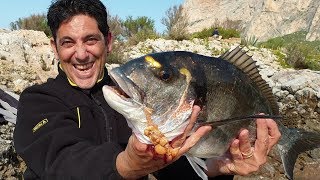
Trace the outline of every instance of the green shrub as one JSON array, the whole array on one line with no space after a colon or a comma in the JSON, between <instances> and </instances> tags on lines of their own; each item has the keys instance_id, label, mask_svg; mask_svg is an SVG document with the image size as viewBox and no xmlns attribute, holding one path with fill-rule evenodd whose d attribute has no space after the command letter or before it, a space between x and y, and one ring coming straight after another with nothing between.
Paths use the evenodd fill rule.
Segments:
<instances>
[{"instance_id":1,"label":"green shrub","mask_svg":"<svg viewBox=\"0 0 320 180\"><path fill-rule=\"evenodd\" d=\"M225 29L221 28L220 30L218 27L219 31L219 32L223 39L236 38L240 38L240 32L238 30L234 29Z\"/></svg>"},{"instance_id":2,"label":"green shrub","mask_svg":"<svg viewBox=\"0 0 320 180\"><path fill-rule=\"evenodd\" d=\"M122 25L122 21L119 16L115 15L117 16L111 16L109 12L108 14L108 21L109 29L112 34L114 40L118 40L118 41L122 39L122 35L124 30L123 29Z\"/></svg>"},{"instance_id":3,"label":"green shrub","mask_svg":"<svg viewBox=\"0 0 320 180\"><path fill-rule=\"evenodd\" d=\"M277 37L267 40L269 41L259 43L259 47L269 48L274 50L274 54L278 56L280 64L284 67L292 67L298 69L303 69L320 70L320 41L306 41L307 32L303 31L299 31L294 33L282 36L283 37ZM283 54L279 51L283 51L287 56L280 55Z\"/></svg>"},{"instance_id":4,"label":"green shrub","mask_svg":"<svg viewBox=\"0 0 320 180\"><path fill-rule=\"evenodd\" d=\"M304 43L292 43L286 47L286 53L287 55L286 62L294 68L297 69L305 69L320 70L319 57L320 55L316 52L315 48Z\"/></svg>"},{"instance_id":5,"label":"green shrub","mask_svg":"<svg viewBox=\"0 0 320 180\"><path fill-rule=\"evenodd\" d=\"M34 14L30 16L25 18L19 18L17 21L13 22L10 23L10 29L13 30L25 29L30 30L43 31L46 35L50 37L51 36L51 32L49 27L47 24L47 19L45 14Z\"/></svg>"},{"instance_id":6,"label":"green shrub","mask_svg":"<svg viewBox=\"0 0 320 180\"><path fill-rule=\"evenodd\" d=\"M282 37L278 37L276 38L270 39L265 42L259 43L259 47L261 47L275 50L280 49L283 47L284 47L285 43L285 41Z\"/></svg>"},{"instance_id":7,"label":"green shrub","mask_svg":"<svg viewBox=\"0 0 320 180\"><path fill-rule=\"evenodd\" d=\"M258 41L258 40L259 39L254 36L248 36L250 37L245 37L241 38L241 43L239 44L246 46L256 46Z\"/></svg>"},{"instance_id":8,"label":"green shrub","mask_svg":"<svg viewBox=\"0 0 320 180\"><path fill-rule=\"evenodd\" d=\"M198 38L203 39L211 37L214 29L213 27L209 28L206 28L199 32L197 32L193 33L191 37L194 38Z\"/></svg>"},{"instance_id":9,"label":"green shrub","mask_svg":"<svg viewBox=\"0 0 320 180\"><path fill-rule=\"evenodd\" d=\"M150 29L142 29L140 30L136 33L131 36L128 40L129 41L127 41L129 45L136 45L140 42L142 42L148 39L157 39L159 37L156 32Z\"/></svg>"},{"instance_id":10,"label":"green shrub","mask_svg":"<svg viewBox=\"0 0 320 180\"><path fill-rule=\"evenodd\" d=\"M125 21L122 22L122 24L124 31L123 35L126 40L128 40L129 44L134 45L141 41L145 41L147 39L153 39L157 37L158 37L154 27L154 21L149 18L144 16L133 19L133 17L132 16L128 16Z\"/></svg>"},{"instance_id":11,"label":"green shrub","mask_svg":"<svg viewBox=\"0 0 320 180\"><path fill-rule=\"evenodd\" d=\"M218 27L219 35L222 36L223 39L235 38L239 38L240 36L240 32L238 30L234 29L227 29L220 27ZM216 27L212 27L210 28L206 28L199 32L197 32L193 33L191 37L194 38L199 38L203 39L207 38L212 37L213 32L215 28Z\"/></svg>"},{"instance_id":12,"label":"green shrub","mask_svg":"<svg viewBox=\"0 0 320 180\"><path fill-rule=\"evenodd\" d=\"M307 68L306 64L305 49L303 47L296 44L289 45L286 49L287 56L286 61L289 65L297 69L305 69Z\"/></svg>"},{"instance_id":13,"label":"green shrub","mask_svg":"<svg viewBox=\"0 0 320 180\"><path fill-rule=\"evenodd\" d=\"M108 54L107 59L107 63L112 64L120 64L124 63L125 56L124 55L124 51L126 48L126 44L124 42L120 41L115 41L114 43L113 41L112 47L112 51Z\"/></svg>"},{"instance_id":14,"label":"green shrub","mask_svg":"<svg viewBox=\"0 0 320 180\"><path fill-rule=\"evenodd\" d=\"M286 61L286 53L285 55L282 51L278 50L273 50L273 54L278 57L277 58L278 61L282 67L287 68L291 67Z\"/></svg>"},{"instance_id":15,"label":"green shrub","mask_svg":"<svg viewBox=\"0 0 320 180\"><path fill-rule=\"evenodd\" d=\"M182 5L178 6L174 6L169 8L166 12L166 17L162 18L161 23L166 26L165 36L166 36L170 39L176 40L180 40L189 39L189 34L187 31L188 23L188 19L186 15L185 14L184 15L182 9L183 11Z\"/></svg>"},{"instance_id":16,"label":"green shrub","mask_svg":"<svg viewBox=\"0 0 320 180\"><path fill-rule=\"evenodd\" d=\"M211 51L211 55L214 56L219 56L225 52L224 50L219 50L215 48L214 47Z\"/></svg>"}]
</instances>

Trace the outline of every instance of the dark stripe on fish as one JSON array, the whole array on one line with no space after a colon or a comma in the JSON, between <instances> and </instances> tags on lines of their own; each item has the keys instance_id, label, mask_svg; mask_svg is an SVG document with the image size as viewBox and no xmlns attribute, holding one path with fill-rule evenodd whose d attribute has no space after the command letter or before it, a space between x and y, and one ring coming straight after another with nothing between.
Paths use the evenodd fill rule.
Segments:
<instances>
[{"instance_id":1,"label":"dark stripe on fish","mask_svg":"<svg viewBox=\"0 0 320 180\"><path fill-rule=\"evenodd\" d=\"M198 120L200 121L195 124L198 126L203 126L207 125L214 126L214 127L224 125L230 123L232 123L240 121L247 119L265 118L272 119L282 119L282 116L274 115L251 115L249 116L245 116L229 118L216 121L206 122L201 122L201 120Z\"/></svg>"}]
</instances>

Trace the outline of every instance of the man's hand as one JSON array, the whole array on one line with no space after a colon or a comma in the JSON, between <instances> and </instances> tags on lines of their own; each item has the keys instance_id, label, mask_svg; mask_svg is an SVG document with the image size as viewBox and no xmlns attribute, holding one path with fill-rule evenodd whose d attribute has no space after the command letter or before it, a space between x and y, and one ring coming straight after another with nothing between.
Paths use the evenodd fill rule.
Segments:
<instances>
[{"instance_id":1,"label":"man's hand","mask_svg":"<svg viewBox=\"0 0 320 180\"><path fill-rule=\"evenodd\" d=\"M192 129L197 119L198 114L200 110L200 107L194 105L193 110L190 119L190 121L185 130L184 133L173 140L171 145L175 148L177 147L180 148L178 153L176 157L170 161L164 161L162 156L157 155L156 157L153 150L149 148L148 149L149 145L141 143L134 134L130 138L127 145L126 149L117 156L116 162L116 166L119 173L123 178L128 179L136 179L163 168L178 159L194 145L199 141L199 139L211 130L211 126L205 126L201 127L189 137L186 137Z\"/></svg>"},{"instance_id":2,"label":"man's hand","mask_svg":"<svg viewBox=\"0 0 320 180\"><path fill-rule=\"evenodd\" d=\"M207 176L215 176L223 174L247 175L251 173L259 170L261 165L265 164L267 160L267 156L273 146L277 143L280 138L281 134L275 121L268 119L257 119L257 138L255 142L254 147L251 147L248 130L244 129L239 134L238 139L236 139L231 143L229 152L222 157L209 159L206 161L208 169Z\"/></svg>"}]
</instances>

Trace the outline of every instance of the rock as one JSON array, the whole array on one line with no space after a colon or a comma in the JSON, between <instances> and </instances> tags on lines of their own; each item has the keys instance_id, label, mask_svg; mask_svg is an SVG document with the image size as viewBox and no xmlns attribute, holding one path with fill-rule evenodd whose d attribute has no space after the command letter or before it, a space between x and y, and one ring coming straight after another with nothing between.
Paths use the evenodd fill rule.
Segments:
<instances>
[{"instance_id":1,"label":"rock","mask_svg":"<svg viewBox=\"0 0 320 180\"><path fill-rule=\"evenodd\" d=\"M42 32L38 31L26 30L21 30L17 31L0 31L0 67L1 65L0 74L1 84L8 86L16 92L19 93L24 89L29 86L35 83L41 83L46 81L48 77L52 77L56 76L57 72L57 60L54 59L54 54L51 49L50 45L50 41L48 37Z\"/></svg>"},{"instance_id":2,"label":"rock","mask_svg":"<svg viewBox=\"0 0 320 180\"><path fill-rule=\"evenodd\" d=\"M306 39L312 41L320 39L320 1L316 0L308 0L304 1L298 0L283 1L267 0L239 0L235 1L231 0L186 0L183 6L183 12L188 15L190 25L188 28L190 32L196 32L212 26L226 26L237 27L242 30L243 37L255 37L260 41L264 41L272 37L281 36L299 31L304 31L308 32Z\"/></svg>"},{"instance_id":3,"label":"rock","mask_svg":"<svg viewBox=\"0 0 320 180\"><path fill-rule=\"evenodd\" d=\"M12 139L13 141L13 135L14 125L10 123L6 123L8 124L2 124L0 127L0 175L0 179L21 179L23 173L25 169L25 166L23 166L24 163L22 159L18 157L14 149Z\"/></svg>"},{"instance_id":4,"label":"rock","mask_svg":"<svg viewBox=\"0 0 320 180\"><path fill-rule=\"evenodd\" d=\"M317 97L314 90L308 87L305 88L301 90L298 90L295 94L295 96L297 100L300 104L304 104L308 106L309 107L314 110L316 107L318 102Z\"/></svg>"}]
</instances>

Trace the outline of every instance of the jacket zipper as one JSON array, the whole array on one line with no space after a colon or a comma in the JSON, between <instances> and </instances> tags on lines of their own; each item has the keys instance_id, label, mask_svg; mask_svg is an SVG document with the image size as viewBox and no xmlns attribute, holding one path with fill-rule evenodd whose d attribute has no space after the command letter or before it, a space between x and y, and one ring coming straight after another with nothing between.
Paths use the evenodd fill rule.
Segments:
<instances>
[{"instance_id":1,"label":"jacket zipper","mask_svg":"<svg viewBox=\"0 0 320 180\"><path fill-rule=\"evenodd\" d=\"M90 93L90 94L91 97L94 101L99 107L103 114L105 122L106 128L106 140L107 142L111 142L112 127L110 125L109 121L107 117L107 113L106 113L105 109L103 109L101 102L93 96L94 95Z\"/></svg>"}]
</instances>

